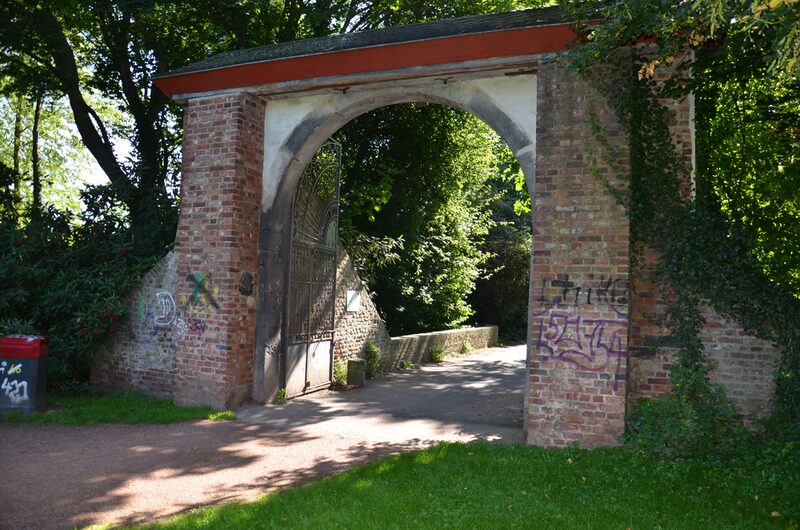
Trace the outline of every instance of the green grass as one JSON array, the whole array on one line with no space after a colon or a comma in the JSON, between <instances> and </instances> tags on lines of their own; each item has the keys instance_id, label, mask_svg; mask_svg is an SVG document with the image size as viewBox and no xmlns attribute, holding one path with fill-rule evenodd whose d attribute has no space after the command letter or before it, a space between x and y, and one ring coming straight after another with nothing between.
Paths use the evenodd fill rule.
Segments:
<instances>
[{"instance_id":1,"label":"green grass","mask_svg":"<svg viewBox=\"0 0 800 530\"><path fill-rule=\"evenodd\" d=\"M794 470L787 474L794 482L764 480L762 468L732 470L712 463L671 464L638 457L621 448L589 451L580 449L550 450L533 447L444 444L426 450L381 460L300 488L285 490L251 503L235 503L186 514L146 528L184 529L189 528L356 528L361 529L428 528L533 528L552 529L597 528L624 529L795 528L800 507L800 483Z\"/></svg>"},{"instance_id":2,"label":"green grass","mask_svg":"<svg viewBox=\"0 0 800 530\"><path fill-rule=\"evenodd\" d=\"M134 393L118 394L70 396L48 396L48 411L44 413L34 413L27 415L20 412L11 412L0 416L0 421L8 423L29 423L34 424L55 423L73 425L84 425L100 423L170 423L202 419L221 420L236 419L231 411L216 411L207 407L181 407L174 404L168 399L155 399Z\"/></svg>"}]
</instances>

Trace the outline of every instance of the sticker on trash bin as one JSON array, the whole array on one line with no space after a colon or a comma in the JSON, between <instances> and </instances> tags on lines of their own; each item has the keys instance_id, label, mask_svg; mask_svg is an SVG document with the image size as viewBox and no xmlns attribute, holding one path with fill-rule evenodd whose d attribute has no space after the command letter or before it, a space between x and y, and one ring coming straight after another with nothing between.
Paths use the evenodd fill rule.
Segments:
<instances>
[{"instance_id":1,"label":"sticker on trash bin","mask_svg":"<svg viewBox=\"0 0 800 530\"><path fill-rule=\"evenodd\" d=\"M18 363L3 361L0 364L0 377L2 377L2 384L0 384L0 396L5 397L0 403L7 400L11 405L18 405L28 400L28 383L23 372L23 367L22 363Z\"/></svg>"}]
</instances>

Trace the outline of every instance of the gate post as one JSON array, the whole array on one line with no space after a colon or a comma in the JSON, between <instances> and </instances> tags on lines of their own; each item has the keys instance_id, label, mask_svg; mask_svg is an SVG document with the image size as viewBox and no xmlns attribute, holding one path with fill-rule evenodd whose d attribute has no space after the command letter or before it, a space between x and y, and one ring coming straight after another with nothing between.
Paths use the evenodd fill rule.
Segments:
<instances>
[{"instance_id":1,"label":"gate post","mask_svg":"<svg viewBox=\"0 0 800 530\"><path fill-rule=\"evenodd\" d=\"M624 209L607 188L607 182L625 194L629 180L629 148L627 139L612 110L601 104L603 97L592 91L585 81L556 61L543 61L539 68L536 178L533 193L533 254L531 280L527 438L529 443L545 446L561 446L575 442L587 447L615 444L624 427L627 376L629 281L629 221ZM612 168L604 162L603 148L591 134L589 107L607 136L608 143L620 157ZM598 166L591 167L593 157Z\"/></svg>"},{"instance_id":2,"label":"gate post","mask_svg":"<svg viewBox=\"0 0 800 530\"><path fill-rule=\"evenodd\" d=\"M175 365L175 401L180 404L209 406L222 408L238 404L251 396L253 372L258 243L260 221L264 134L264 104L258 97L246 94L231 94L189 100L185 115L183 149L183 167L180 214L176 239L179 278L176 301L188 318L177 326Z\"/></svg>"}]
</instances>

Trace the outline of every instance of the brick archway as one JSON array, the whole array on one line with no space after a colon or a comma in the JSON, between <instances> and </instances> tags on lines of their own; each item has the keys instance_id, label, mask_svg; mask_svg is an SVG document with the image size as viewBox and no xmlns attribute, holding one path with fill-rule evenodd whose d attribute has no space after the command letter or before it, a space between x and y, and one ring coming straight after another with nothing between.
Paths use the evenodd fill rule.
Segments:
<instances>
[{"instance_id":1,"label":"brick archway","mask_svg":"<svg viewBox=\"0 0 800 530\"><path fill-rule=\"evenodd\" d=\"M157 83L164 92L186 103L182 205L176 246L179 252L179 298L201 295L214 302L202 336L187 334L177 339L174 394L178 402L228 407L249 399L268 401L277 393L284 312L289 212L292 194L303 168L323 142L348 121L369 110L398 102L427 101L455 106L479 116L505 139L516 155L526 175L534 206L525 426L528 443L556 446L577 441L588 446L613 443L624 428L628 342L629 230L625 212L605 186L608 180L625 189L627 155L611 166L591 166L586 152L597 146L589 128L590 114L608 128L610 140L619 153L627 153L627 140L600 96L552 55L566 48L575 36L554 9L475 17L324 39L304 45L279 45L219 58L162 77Z\"/></svg>"}]
</instances>

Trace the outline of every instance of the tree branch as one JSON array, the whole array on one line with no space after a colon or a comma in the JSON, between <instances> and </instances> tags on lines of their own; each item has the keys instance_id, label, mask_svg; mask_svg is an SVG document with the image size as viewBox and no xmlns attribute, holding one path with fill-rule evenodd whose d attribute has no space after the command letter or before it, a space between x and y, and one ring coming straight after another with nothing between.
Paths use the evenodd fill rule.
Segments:
<instances>
[{"instance_id":1,"label":"tree branch","mask_svg":"<svg viewBox=\"0 0 800 530\"><path fill-rule=\"evenodd\" d=\"M35 8L33 14L39 23L36 30L48 45L53 58L56 74L69 100L77 128L86 147L90 151L126 203L136 194L136 188L121 167L114 153L112 144L106 134L101 135L93 121L92 115L100 123L94 110L88 105L83 97L79 82L79 74L74 54L59 21L48 8Z\"/></svg>"}]
</instances>

